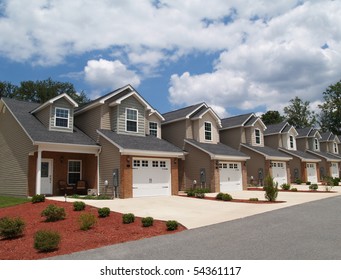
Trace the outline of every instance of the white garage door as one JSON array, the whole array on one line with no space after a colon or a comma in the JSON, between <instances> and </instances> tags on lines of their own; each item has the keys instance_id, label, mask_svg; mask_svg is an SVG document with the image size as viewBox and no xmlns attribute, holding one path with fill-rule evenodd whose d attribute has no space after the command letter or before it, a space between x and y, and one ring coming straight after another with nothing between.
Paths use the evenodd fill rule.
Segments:
<instances>
[{"instance_id":1,"label":"white garage door","mask_svg":"<svg viewBox=\"0 0 341 280\"><path fill-rule=\"evenodd\" d=\"M308 163L306 164L307 170L307 181L311 182L312 183L317 183L318 179L317 181L317 174L316 163Z\"/></svg>"},{"instance_id":2,"label":"white garage door","mask_svg":"<svg viewBox=\"0 0 341 280\"><path fill-rule=\"evenodd\" d=\"M233 163L227 162L225 163L223 162L219 164L220 172L220 191L223 192L227 192L231 191L242 190L242 176L241 163Z\"/></svg>"},{"instance_id":3,"label":"white garage door","mask_svg":"<svg viewBox=\"0 0 341 280\"><path fill-rule=\"evenodd\" d=\"M171 174L170 159L159 159L137 158L133 158L133 197L154 196L166 196L171 195Z\"/></svg>"},{"instance_id":4,"label":"white garage door","mask_svg":"<svg viewBox=\"0 0 341 280\"><path fill-rule=\"evenodd\" d=\"M286 163L284 162L271 162L273 180L278 183L278 187L279 187L283 184L286 184L287 182L287 176Z\"/></svg>"},{"instance_id":5,"label":"white garage door","mask_svg":"<svg viewBox=\"0 0 341 280\"><path fill-rule=\"evenodd\" d=\"M339 177L338 163L333 162L331 166L331 176L334 178Z\"/></svg>"}]
</instances>

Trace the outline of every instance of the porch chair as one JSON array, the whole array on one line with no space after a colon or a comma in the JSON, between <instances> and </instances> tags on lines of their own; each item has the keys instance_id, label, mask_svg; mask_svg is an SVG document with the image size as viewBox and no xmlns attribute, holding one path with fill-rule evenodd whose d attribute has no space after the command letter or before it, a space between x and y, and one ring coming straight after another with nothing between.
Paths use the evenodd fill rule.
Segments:
<instances>
[{"instance_id":1,"label":"porch chair","mask_svg":"<svg viewBox=\"0 0 341 280\"><path fill-rule=\"evenodd\" d=\"M76 188L76 192L77 194L86 195L87 193L87 185L86 181L82 180L78 181L77 180Z\"/></svg>"},{"instance_id":2,"label":"porch chair","mask_svg":"<svg viewBox=\"0 0 341 280\"><path fill-rule=\"evenodd\" d=\"M74 187L67 184L68 183L64 180L60 180L59 179L58 184L59 195L69 195L74 193Z\"/></svg>"}]
</instances>

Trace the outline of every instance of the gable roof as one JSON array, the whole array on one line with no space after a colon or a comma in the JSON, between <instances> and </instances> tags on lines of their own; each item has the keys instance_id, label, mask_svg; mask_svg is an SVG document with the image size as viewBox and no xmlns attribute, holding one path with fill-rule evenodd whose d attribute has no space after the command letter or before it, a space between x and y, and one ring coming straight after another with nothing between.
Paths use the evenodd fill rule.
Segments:
<instances>
[{"instance_id":1,"label":"gable roof","mask_svg":"<svg viewBox=\"0 0 341 280\"><path fill-rule=\"evenodd\" d=\"M267 128L264 133L264 136L272 135L277 134L287 133L291 130L293 129L295 133L294 133L297 137L298 133L297 130L293 127L295 126L290 125L287 121L283 121L283 122L276 124L268 125Z\"/></svg>"},{"instance_id":2,"label":"gable roof","mask_svg":"<svg viewBox=\"0 0 341 280\"><path fill-rule=\"evenodd\" d=\"M250 159L250 157L241 152L221 143L214 144L208 143L202 143L192 139L185 139L184 141L189 144L193 146L210 155L211 159L222 160L239 160L244 161L248 159Z\"/></svg>"},{"instance_id":3,"label":"gable roof","mask_svg":"<svg viewBox=\"0 0 341 280\"><path fill-rule=\"evenodd\" d=\"M260 122L261 125L264 129L265 131L266 127L266 126L262 120L253 113L248 113L250 114L245 114L227 118L225 118L221 120L222 126L221 130L229 129L239 127L245 127L254 126L256 122Z\"/></svg>"},{"instance_id":4,"label":"gable roof","mask_svg":"<svg viewBox=\"0 0 341 280\"><path fill-rule=\"evenodd\" d=\"M62 98L65 98L74 108L78 107L78 105L68 94L64 93L63 93L51 99L40 105L31 111L32 115L33 114L52 104L56 101Z\"/></svg>"},{"instance_id":5,"label":"gable roof","mask_svg":"<svg viewBox=\"0 0 341 280\"><path fill-rule=\"evenodd\" d=\"M39 106L39 104L31 102L23 101L7 98L3 98L1 99L22 128L26 133L28 137L32 140L33 144L42 143L56 143L60 144L81 145L85 145L98 146L94 140L93 140L75 126L73 133L69 132L51 131L40 122L31 112Z\"/></svg>"},{"instance_id":6,"label":"gable roof","mask_svg":"<svg viewBox=\"0 0 341 280\"><path fill-rule=\"evenodd\" d=\"M252 146L247 144L243 144L242 142L241 146L251 150L262 155L268 160L277 160L288 161L292 159L293 158L284 153L280 151L266 146L262 147L256 146Z\"/></svg>"},{"instance_id":7,"label":"gable roof","mask_svg":"<svg viewBox=\"0 0 341 280\"><path fill-rule=\"evenodd\" d=\"M317 129L313 128L309 128L310 127L306 128L300 128L295 130L299 133L298 134L297 138L312 137L313 137L321 138L321 136Z\"/></svg>"},{"instance_id":8,"label":"gable roof","mask_svg":"<svg viewBox=\"0 0 341 280\"><path fill-rule=\"evenodd\" d=\"M331 162L341 162L341 157L330 153L323 152L317 151L307 150L307 152L317 156L325 159L326 161Z\"/></svg>"},{"instance_id":9,"label":"gable roof","mask_svg":"<svg viewBox=\"0 0 341 280\"><path fill-rule=\"evenodd\" d=\"M283 148L279 148L279 150L292 156L299 158L301 161L306 162L319 162L322 161L313 155L307 153L303 151L295 150L290 150Z\"/></svg>"},{"instance_id":10,"label":"gable roof","mask_svg":"<svg viewBox=\"0 0 341 280\"><path fill-rule=\"evenodd\" d=\"M168 156L182 157L184 154L182 150L169 142L165 140L152 136L144 136L146 137L131 135L119 134L110 130L98 129L97 131L99 135L103 137L118 148L122 154L157 156L163 155Z\"/></svg>"},{"instance_id":11,"label":"gable roof","mask_svg":"<svg viewBox=\"0 0 341 280\"><path fill-rule=\"evenodd\" d=\"M326 133L321 133L321 137L320 142L334 142L334 141L338 143L340 142L340 141L339 137L338 137L331 132L324 132Z\"/></svg>"},{"instance_id":12,"label":"gable roof","mask_svg":"<svg viewBox=\"0 0 341 280\"><path fill-rule=\"evenodd\" d=\"M209 107L205 104L207 103L201 102L203 103L200 103L169 112L162 114L165 120L164 120L163 124L177 121L190 118L197 113L199 113Z\"/></svg>"},{"instance_id":13,"label":"gable roof","mask_svg":"<svg viewBox=\"0 0 341 280\"><path fill-rule=\"evenodd\" d=\"M128 84L128 85L125 86L108 93L86 104L77 110L75 111L75 115L77 115L86 112L86 111L103 104L110 99L110 103L109 106L114 106L120 104L122 101L131 96L133 96L148 110L150 110L151 114L155 114L162 120L164 119L162 115L147 102L132 86Z\"/></svg>"}]
</instances>

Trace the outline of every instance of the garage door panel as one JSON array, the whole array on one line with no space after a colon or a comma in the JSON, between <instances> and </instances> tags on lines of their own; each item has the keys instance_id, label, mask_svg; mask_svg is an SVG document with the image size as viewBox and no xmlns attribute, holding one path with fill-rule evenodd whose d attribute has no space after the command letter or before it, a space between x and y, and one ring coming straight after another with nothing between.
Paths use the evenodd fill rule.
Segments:
<instances>
[{"instance_id":1,"label":"garage door panel","mask_svg":"<svg viewBox=\"0 0 341 280\"><path fill-rule=\"evenodd\" d=\"M272 171L272 175L274 182L278 183L279 186L287 183L287 174L286 163L284 162L273 162L271 163Z\"/></svg>"},{"instance_id":2,"label":"garage door panel","mask_svg":"<svg viewBox=\"0 0 341 280\"><path fill-rule=\"evenodd\" d=\"M312 183L317 183L318 179L317 181L317 172L316 163L308 163L306 164L307 170L307 181L308 181Z\"/></svg>"},{"instance_id":3,"label":"garage door panel","mask_svg":"<svg viewBox=\"0 0 341 280\"><path fill-rule=\"evenodd\" d=\"M223 192L242 190L242 179L241 164L239 163L235 163L223 162L219 164L220 174L220 191Z\"/></svg>"}]
</instances>

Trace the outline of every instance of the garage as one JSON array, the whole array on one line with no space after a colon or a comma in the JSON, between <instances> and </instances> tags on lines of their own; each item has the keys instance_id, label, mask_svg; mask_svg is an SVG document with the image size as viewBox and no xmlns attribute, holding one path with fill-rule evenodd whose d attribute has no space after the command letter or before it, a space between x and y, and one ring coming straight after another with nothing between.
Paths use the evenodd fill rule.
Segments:
<instances>
[{"instance_id":1,"label":"garage","mask_svg":"<svg viewBox=\"0 0 341 280\"><path fill-rule=\"evenodd\" d=\"M334 178L338 178L339 176L339 174L338 163L332 162L331 165L331 176Z\"/></svg>"},{"instance_id":2,"label":"garage","mask_svg":"<svg viewBox=\"0 0 341 280\"><path fill-rule=\"evenodd\" d=\"M242 174L241 163L237 162L222 162L219 164L220 176L220 191L222 192L239 191L243 189L242 186Z\"/></svg>"},{"instance_id":3,"label":"garage","mask_svg":"<svg viewBox=\"0 0 341 280\"><path fill-rule=\"evenodd\" d=\"M271 164L273 180L278 183L278 186L280 186L287 183L287 176L286 163L284 162L274 162L274 160Z\"/></svg>"},{"instance_id":4,"label":"garage","mask_svg":"<svg viewBox=\"0 0 341 280\"><path fill-rule=\"evenodd\" d=\"M133 158L133 197L160 196L171 196L171 174L170 161L169 159L145 158Z\"/></svg>"},{"instance_id":5,"label":"garage","mask_svg":"<svg viewBox=\"0 0 341 280\"><path fill-rule=\"evenodd\" d=\"M307 168L307 181L308 181L312 183L316 183L318 182L317 177L317 172L316 163L308 163L306 164Z\"/></svg>"}]
</instances>

